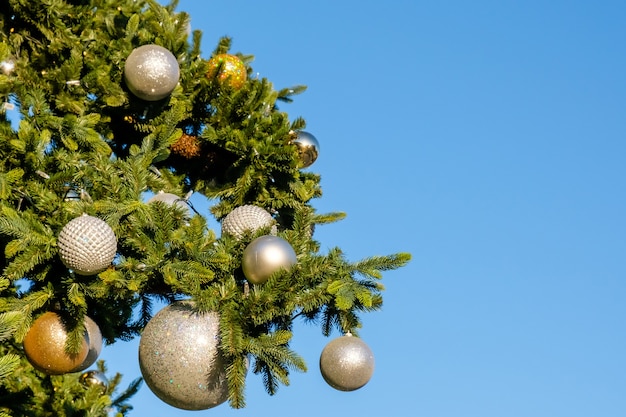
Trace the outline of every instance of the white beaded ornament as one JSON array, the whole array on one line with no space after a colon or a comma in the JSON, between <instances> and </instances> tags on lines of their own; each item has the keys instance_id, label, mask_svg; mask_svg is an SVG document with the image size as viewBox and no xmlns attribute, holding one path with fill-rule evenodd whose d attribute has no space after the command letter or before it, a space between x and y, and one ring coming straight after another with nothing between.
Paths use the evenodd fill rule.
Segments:
<instances>
[{"instance_id":1,"label":"white beaded ornament","mask_svg":"<svg viewBox=\"0 0 626 417\"><path fill-rule=\"evenodd\" d=\"M260 207L252 205L245 205L236 208L227 215L222 222L222 234L226 234L231 235L239 239L243 237L246 231L254 232L266 227L274 225L272 229L272 233L276 233L275 221L271 214L264 209Z\"/></svg>"},{"instance_id":2,"label":"white beaded ornament","mask_svg":"<svg viewBox=\"0 0 626 417\"><path fill-rule=\"evenodd\" d=\"M65 266L80 275L95 275L109 267L116 254L117 248L117 241L114 233L109 224L98 218L84 214L67 223L60 232L58 242L60 257Z\"/></svg>"}]
</instances>

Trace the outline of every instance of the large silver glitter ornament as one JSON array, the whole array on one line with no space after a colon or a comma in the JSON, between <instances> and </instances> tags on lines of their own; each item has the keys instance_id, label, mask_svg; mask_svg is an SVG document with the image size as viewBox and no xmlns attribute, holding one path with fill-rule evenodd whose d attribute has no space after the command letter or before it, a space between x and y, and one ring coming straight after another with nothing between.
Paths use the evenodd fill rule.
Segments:
<instances>
[{"instance_id":1,"label":"large silver glitter ornament","mask_svg":"<svg viewBox=\"0 0 626 417\"><path fill-rule=\"evenodd\" d=\"M109 381L105 374L99 371L95 370L90 370L80 375L79 380L82 385L86 388L96 387L99 389L100 393L104 395L108 389Z\"/></svg>"},{"instance_id":2,"label":"large silver glitter ornament","mask_svg":"<svg viewBox=\"0 0 626 417\"><path fill-rule=\"evenodd\" d=\"M89 351L84 361L79 366L72 370L72 372L78 372L86 369L95 363L101 352L103 344L102 334L97 324L89 316L85 316L84 322L85 328L89 342Z\"/></svg>"},{"instance_id":3,"label":"large silver glitter ornament","mask_svg":"<svg viewBox=\"0 0 626 417\"><path fill-rule=\"evenodd\" d=\"M365 342L349 333L328 343L323 350L320 357L320 367L321 373L325 381L332 387L338 390L345 391L351 391L356 390L362 387L370 380L374 370L374 357L372 352Z\"/></svg>"},{"instance_id":4,"label":"large silver glitter ornament","mask_svg":"<svg viewBox=\"0 0 626 417\"><path fill-rule=\"evenodd\" d=\"M267 235L259 237L254 240L245 248L242 258L242 266L243 272L248 281L253 284L260 284L265 283L270 276L281 269L289 270L297 261L296 253L290 244L283 238L276 236Z\"/></svg>"},{"instance_id":5,"label":"large silver glitter ornament","mask_svg":"<svg viewBox=\"0 0 626 417\"><path fill-rule=\"evenodd\" d=\"M261 229L269 227L275 224L275 221L271 214L264 209L260 207L252 205L244 205L234 209L222 220L222 234L230 235L239 239L243 237L246 232L255 232ZM274 226L272 233L277 232Z\"/></svg>"},{"instance_id":6,"label":"large silver glitter ornament","mask_svg":"<svg viewBox=\"0 0 626 417\"><path fill-rule=\"evenodd\" d=\"M165 203L169 205L175 205L184 212L184 219L189 219L193 216L188 201L183 198L176 195L176 194L169 193L162 191L160 191L148 200L148 204L156 201L160 201Z\"/></svg>"},{"instance_id":7,"label":"large silver glitter ornament","mask_svg":"<svg viewBox=\"0 0 626 417\"><path fill-rule=\"evenodd\" d=\"M65 266L80 275L95 275L109 267L115 257L117 249L117 241L114 232L108 224L101 219L85 214L72 220L65 225L58 236L59 255Z\"/></svg>"},{"instance_id":8,"label":"large silver glitter ornament","mask_svg":"<svg viewBox=\"0 0 626 417\"><path fill-rule=\"evenodd\" d=\"M219 349L219 316L216 312L201 313L194 310L194 304L189 301L181 301L172 304L159 311L147 324L141 336L139 347L139 361L140 369L146 383L155 395L168 404L181 409L190 410L202 410L214 407L228 400L228 388L226 376L226 363Z\"/></svg>"},{"instance_id":9,"label":"large silver glitter ornament","mask_svg":"<svg viewBox=\"0 0 626 417\"><path fill-rule=\"evenodd\" d=\"M296 132L296 138L292 141L297 146L300 159L300 164L303 168L307 167L311 165L317 160L319 153L320 146L318 140L311 134L307 132L303 131Z\"/></svg>"},{"instance_id":10,"label":"large silver glitter ornament","mask_svg":"<svg viewBox=\"0 0 626 417\"><path fill-rule=\"evenodd\" d=\"M131 52L126 61L124 69L124 78L127 86L134 95L143 100L150 101L157 101L166 98L174 89L179 81L180 73L179 65L175 56L167 49L158 45L151 44L138 47Z\"/></svg>"}]
</instances>

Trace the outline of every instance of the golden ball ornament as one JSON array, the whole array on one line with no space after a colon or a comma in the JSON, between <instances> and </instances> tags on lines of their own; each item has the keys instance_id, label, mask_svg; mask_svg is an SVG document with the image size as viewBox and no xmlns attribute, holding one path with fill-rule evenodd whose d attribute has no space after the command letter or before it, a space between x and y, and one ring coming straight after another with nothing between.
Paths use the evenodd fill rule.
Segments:
<instances>
[{"instance_id":1,"label":"golden ball ornament","mask_svg":"<svg viewBox=\"0 0 626 417\"><path fill-rule=\"evenodd\" d=\"M148 322L141 335L139 347L139 360L140 370L147 385L156 396L169 405L186 410L204 410L220 405L228 399L228 386L226 376L226 362L219 348L219 314L215 312L202 313L195 310L193 301L178 301L162 309Z\"/></svg>"},{"instance_id":2,"label":"golden ball ornament","mask_svg":"<svg viewBox=\"0 0 626 417\"><path fill-rule=\"evenodd\" d=\"M74 372L85 360L89 352L89 339L86 331L79 350L77 354L68 354L65 349L68 336L68 331L60 315L54 312L46 312L36 319L27 333L23 341L23 346L26 357L33 367L49 375L59 375Z\"/></svg>"},{"instance_id":3,"label":"golden ball ornament","mask_svg":"<svg viewBox=\"0 0 626 417\"><path fill-rule=\"evenodd\" d=\"M126 60L124 68L124 80L129 90L137 97L146 101L156 101L161 100L169 96L179 82L180 74L180 70L178 62L175 56L167 49L161 46L153 44L148 44L135 48L129 55Z\"/></svg>"},{"instance_id":4,"label":"golden ball ornament","mask_svg":"<svg viewBox=\"0 0 626 417\"><path fill-rule=\"evenodd\" d=\"M276 233L275 220L269 212L260 207L252 205L244 205L235 208L222 220L222 234L234 236L235 238L240 239L244 236L246 232L255 232L264 228L268 228L274 226L271 233Z\"/></svg>"},{"instance_id":5,"label":"golden ball ornament","mask_svg":"<svg viewBox=\"0 0 626 417\"><path fill-rule=\"evenodd\" d=\"M105 394L107 392L109 383L108 379L105 374L99 371L95 370L90 370L80 375L79 380L84 387L88 389L92 387L97 387L101 394Z\"/></svg>"},{"instance_id":6,"label":"golden ball ornament","mask_svg":"<svg viewBox=\"0 0 626 417\"><path fill-rule=\"evenodd\" d=\"M242 258L242 266L243 272L247 280L253 284L262 284L266 282L270 276L281 269L288 270L297 263L297 257L295 252L289 242L279 236L266 235L257 238L250 243L244 250Z\"/></svg>"},{"instance_id":7,"label":"golden ball ornament","mask_svg":"<svg viewBox=\"0 0 626 417\"><path fill-rule=\"evenodd\" d=\"M85 214L72 220L65 225L59 234L58 239L59 255L65 266L77 274L86 276L98 274L110 266L116 254L117 248L117 241L114 233L109 224L98 218Z\"/></svg>"},{"instance_id":8,"label":"golden ball ornament","mask_svg":"<svg viewBox=\"0 0 626 417\"><path fill-rule=\"evenodd\" d=\"M221 85L226 85L234 89L240 89L245 83L247 79L247 70L245 65L239 57L229 54L219 54L212 57L208 62L208 67L207 78L216 78Z\"/></svg>"},{"instance_id":9,"label":"golden ball ornament","mask_svg":"<svg viewBox=\"0 0 626 417\"><path fill-rule=\"evenodd\" d=\"M85 316L84 322L85 328L89 342L89 348L88 353L84 361L71 372L78 372L86 369L96 362L102 350L103 344L103 338L99 326L89 316Z\"/></svg>"},{"instance_id":10,"label":"golden ball ornament","mask_svg":"<svg viewBox=\"0 0 626 417\"><path fill-rule=\"evenodd\" d=\"M293 142L297 147L300 160L300 167L305 168L311 166L317 159L319 155L320 146L318 140L310 133L303 131L296 132L296 136Z\"/></svg>"},{"instance_id":11,"label":"golden ball ornament","mask_svg":"<svg viewBox=\"0 0 626 417\"><path fill-rule=\"evenodd\" d=\"M320 367L321 373L325 381L332 387L341 391L354 391L364 386L371 379L374 369L374 357L372 352L368 345L359 338L348 333L345 335L331 341L326 345L321 354L320 359Z\"/></svg>"}]
</instances>

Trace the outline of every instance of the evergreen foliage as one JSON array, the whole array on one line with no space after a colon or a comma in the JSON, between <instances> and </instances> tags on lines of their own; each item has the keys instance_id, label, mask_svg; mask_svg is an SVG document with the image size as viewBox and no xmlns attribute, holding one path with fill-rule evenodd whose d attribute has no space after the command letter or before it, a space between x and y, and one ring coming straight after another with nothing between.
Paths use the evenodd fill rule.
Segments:
<instances>
[{"instance_id":1,"label":"evergreen foliage","mask_svg":"<svg viewBox=\"0 0 626 417\"><path fill-rule=\"evenodd\" d=\"M293 133L306 127L302 117L291 121L276 102L289 102L306 88L298 86L276 90L269 80L250 77L252 57L238 54L248 68L248 82L237 90L206 76L208 57L220 53L230 53L230 38L220 39L211 54L202 54L200 32L188 33L189 15L176 11L176 2L163 6L151 0L4 0L0 5L0 62L5 63L0 77L0 171L0 416L105 416L113 410L124 416L131 408L126 402L139 387L140 380L116 394L122 376L112 376L105 396L78 383L78 373L51 377L33 369L24 356L20 345L33 320L43 312L61 308L71 319L67 351L77 351L85 314L94 319L108 344L137 337L154 313L153 301L193 298L200 310L220 312L221 349L231 364L227 369L231 407L244 407L244 387L249 357L251 370L261 376L270 395L289 382L290 371L306 371L304 360L289 347L295 320L301 319L318 324L325 336L334 328L355 333L361 325L359 315L382 307L382 272L403 266L410 255L375 256L356 262L348 261L338 247L323 254L313 236L315 226L343 219L343 213L317 214L311 200L321 197L320 176L300 169ZM179 207L158 202L148 204L145 197L160 190L182 196L190 192L200 193L215 202L210 213L219 221L239 205L252 204L265 208L277 219L278 234L292 244L299 262L293 270L276 272L264 285L248 285L241 268L242 253L249 241L270 231L264 230L246 234L242 239L218 235L208 228L206 219L199 214L188 219ZM118 252L112 266L95 276L81 276L69 271L59 259L57 236L65 224L84 213L106 220L118 238ZM144 44L158 44L173 52L180 65L180 83L168 98L155 103L134 98L123 82L124 61L133 49ZM8 116L14 106L19 116Z\"/></svg>"}]
</instances>

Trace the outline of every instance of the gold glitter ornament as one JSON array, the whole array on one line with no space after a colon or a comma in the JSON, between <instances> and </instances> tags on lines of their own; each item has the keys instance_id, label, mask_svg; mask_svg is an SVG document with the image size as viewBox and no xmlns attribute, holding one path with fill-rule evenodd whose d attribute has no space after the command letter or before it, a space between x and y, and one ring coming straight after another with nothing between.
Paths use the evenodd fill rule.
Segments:
<instances>
[{"instance_id":1,"label":"gold glitter ornament","mask_svg":"<svg viewBox=\"0 0 626 417\"><path fill-rule=\"evenodd\" d=\"M117 248L117 241L114 232L108 224L101 219L84 214L67 223L60 232L58 238L59 256L66 267L77 274L86 276L98 274L110 266L116 254Z\"/></svg>"},{"instance_id":2,"label":"gold glitter ornament","mask_svg":"<svg viewBox=\"0 0 626 417\"><path fill-rule=\"evenodd\" d=\"M255 232L263 228L269 227L275 224L275 220L268 211L260 207L252 205L243 205L235 208L222 220L222 234L231 235L238 239L242 238L246 232ZM272 227L272 233L276 233L276 227Z\"/></svg>"},{"instance_id":3,"label":"gold glitter ornament","mask_svg":"<svg viewBox=\"0 0 626 417\"><path fill-rule=\"evenodd\" d=\"M272 274L282 269L289 270L297 263L297 257L295 252L291 245L283 238L276 236L267 235L254 239L244 250L242 260L242 266L243 272L247 280L253 284L264 284Z\"/></svg>"},{"instance_id":4,"label":"gold glitter ornament","mask_svg":"<svg viewBox=\"0 0 626 417\"><path fill-rule=\"evenodd\" d=\"M179 82L180 74L179 64L175 56L167 49L161 46L152 44L147 44L134 49L127 58L124 68L124 79L129 90L137 97L146 101L156 101L161 100L169 96Z\"/></svg>"},{"instance_id":5,"label":"gold glitter ornament","mask_svg":"<svg viewBox=\"0 0 626 417\"><path fill-rule=\"evenodd\" d=\"M235 89L240 89L245 84L247 77L247 70L244 63L237 56L229 54L218 54L210 59L208 62L208 67L207 78L215 78L223 85L227 85Z\"/></svg>"},{"instance_id":6,"label":"gold glitter ornament","mask_svg":"<svg viewBox=\"0 0 626 417\"><path fill-rule=\"evenodd\" d=\"M194 136L186 134L183 134L176 142L172 144L170 148L173 153L182 157L186 159L190 159L201 156L201 147L198 138Z\"/></svg>"},{"instance_id":7,"label":"gold glitter ornament","mask_svg":"<svg viewBox=\"0 0 626 417\"><path fill-rule=\"evenodd\" d=\"M374 357L371 350L363 340L348 333L347 334L331 341L326 345L321 354L320 359L320 367L321 373L325 381L332 387L338 390L345 391L354 391L364 386L370 380L374 370Z\"/></svg>"},{"instance_id":8,"label":"gold glitter ornament","mask_svg":"<svg viewBox=\"0 0 626 417\"><path fill-rule=\"evenodd\" d=\"M227 400L229 392L226 376L226 362L219 348L219 314L215 312L202 313L195 311L193 301L178 301L162 309L149 321L142 333L139 346L139 360L140 370L147 385L156 396L171 406L186 410L202 410L211 408L221 404Z\"/></svg>"},{"instance_id":9,"label":"gold glitter ornament","mask_svg":"<svg viewBox=\"0 0 626 417\"><path fill-rule=\"evenodd\" d=\"M87 331L85 333L78 353L71 355L66 353L65 348L68 337L68 333L65 325L60 315L54 312L46 312L37 318L33 323L23 341L23 346L26 357L33 367L49 375L58 375L73 372L84 362L89 352L89 341Z\"/></svg>"}]
</instances>

